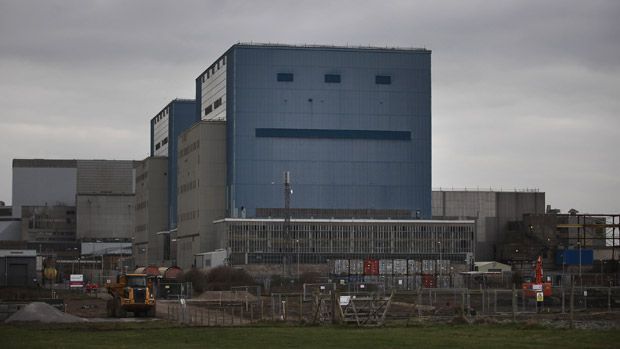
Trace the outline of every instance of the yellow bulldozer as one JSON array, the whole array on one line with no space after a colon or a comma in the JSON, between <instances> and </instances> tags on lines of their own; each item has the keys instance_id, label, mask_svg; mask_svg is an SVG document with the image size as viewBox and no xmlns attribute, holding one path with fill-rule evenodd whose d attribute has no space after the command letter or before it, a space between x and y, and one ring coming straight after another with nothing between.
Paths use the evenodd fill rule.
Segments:
<instances>
[{"instance_id":1,"label":"yellow bulldozer","mask_svg":"<svg viewBox=\"0 0 620 349\"><path fill-rule=\"evenodd\" d=\"M154 317L156 314L156 305L155 296L153 292L153 284L146 274L123 274L118 276L116 283L106 285L106 289L112 297L107 303L107 314L111 317L126 317L128 312L132 312L136 318L141 316Z\"/></svg>"}]
</instances>

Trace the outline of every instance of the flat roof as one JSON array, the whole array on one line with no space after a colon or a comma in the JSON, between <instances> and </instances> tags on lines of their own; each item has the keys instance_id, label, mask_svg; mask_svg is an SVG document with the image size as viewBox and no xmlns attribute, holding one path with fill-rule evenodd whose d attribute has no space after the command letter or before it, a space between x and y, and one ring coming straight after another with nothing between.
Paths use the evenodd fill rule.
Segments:
<instances>
[{"instance_id":1,"label":"flat roof","mask_svg":"<svg viewBox=\"0 0 620 349\"><path fill-rule=\"evenodd\" d=\"M290 222L302 222L325 223L395 223L400 224L407 223L436 224L475 224L475 220L418 220L412 219L408 220L396 219L322 219L300 218L291 218ZM213 223L234 222L283 222L285 218L224 218L213 222Z\"/></svg>"},{"instance_id":2,"label":"flat roof","mask_svg":"<svg viewBox=\"0 0 620 349\"><path fill-rule=\"evenodd\" d=\"M36 250L0 250L0 257L36 257L37 253Z\"/></svg>"}]
</instances>

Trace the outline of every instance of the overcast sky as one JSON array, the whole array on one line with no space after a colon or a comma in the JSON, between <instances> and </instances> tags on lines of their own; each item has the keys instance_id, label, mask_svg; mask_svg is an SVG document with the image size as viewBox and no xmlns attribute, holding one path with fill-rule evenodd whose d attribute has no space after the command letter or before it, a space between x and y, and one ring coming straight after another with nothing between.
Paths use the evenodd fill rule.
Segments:
<instances>
[{"instance_id":1,"label":"overcast sky","mask_svg":"<svg viewBox=\"0 0 620 349\"><path fill-rule=\"evenodd\" d=\"M0 1L0 200L11 203L12 158L144 159L148 154L149 120L173 98L194 98L194 78L235 42L263 42L416 47L432 49L433 137L433 187L536 188L547 193L547 203L564 211L572 208L591 213L620 213L620 1L334 1L16 1Z\"/></svg>"}]
</instances>

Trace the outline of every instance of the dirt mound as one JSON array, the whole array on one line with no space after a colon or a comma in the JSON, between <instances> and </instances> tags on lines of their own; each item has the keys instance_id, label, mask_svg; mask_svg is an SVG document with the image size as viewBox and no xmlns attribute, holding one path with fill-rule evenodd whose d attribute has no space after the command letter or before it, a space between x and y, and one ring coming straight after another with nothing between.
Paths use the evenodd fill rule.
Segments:
<instances>
[{"instance_id":1,"label":"dirt mound","mask_svg":"<svg viewBox=\"0 0 620 349\"><path fill-rule=\"evenodd\" d=\"M31 322L54 323L67 323L86 322L87 320L73 315L64 313L50 305L42 302L34 302L29 304L6 319L5 322Z\"/></svg>"},{"instance_id":2,"label":"dirt mound","mask_svg":"<svg viewBox=\"0 0 620 349\"><path fill-rule=\"evenodd\" d=\"M252 302L256 301L257 297L246 291L206 291L197 297L194 297L194 300L217 302L219 301L224 302L246 302L244 301Z\"/></svg>"}]
</instances>

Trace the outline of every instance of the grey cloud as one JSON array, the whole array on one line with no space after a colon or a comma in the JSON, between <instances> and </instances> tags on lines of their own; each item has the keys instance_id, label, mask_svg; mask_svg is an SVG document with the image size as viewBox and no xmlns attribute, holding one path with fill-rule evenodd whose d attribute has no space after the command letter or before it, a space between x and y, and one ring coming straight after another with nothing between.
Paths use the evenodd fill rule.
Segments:
<instances>
[{"instance_id":1,"label":"grey cloud","mask_svg":"<svg viewBox=\"0 0 620 349\"><path fill-rule=\"evenodd\" d=\"M148 150L148 120L174 97L194 97L194 78L229 46L238 41L403 46L425 46L433 50L433 186L538 187L547 192L548 202L565 210L573 206L584 211L620 211L620 205L610 197L620 195L617 176L620 166L613 158L620 147L619 131L620 49L616 38L619 31L620 4L616 1L387 1L325 1L303 2L281 1L92 1L0 1L0 118L3 134L0 150L0 200L10 201L11 159L16 157L143 158Z\"/></svg>"}]
</instances>

